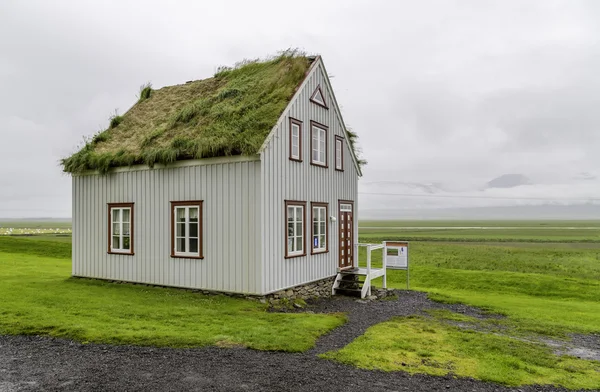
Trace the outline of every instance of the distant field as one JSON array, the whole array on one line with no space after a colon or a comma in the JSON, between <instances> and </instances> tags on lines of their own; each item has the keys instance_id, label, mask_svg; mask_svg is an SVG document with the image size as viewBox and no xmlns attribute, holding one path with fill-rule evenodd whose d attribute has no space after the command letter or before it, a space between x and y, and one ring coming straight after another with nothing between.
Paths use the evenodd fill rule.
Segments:
<instances>
[{"instance_id":1,"label":"distant field","mask_svg":"<svg viewBox=\"0 0 600 392\"><path fill-rule=\"evenodd\" d=\"M359 221L359 236L362 240L370 242L378 242L384 240L438 241L491 242L550 242L555 243L600 242L600 221L595 220L585 221L560 221L555 221Z\"/></svg>"},{"instance_id":2,"label":"distant field","mask_svg":"<svg viewBox=\"0 0 600 392\"><path fill-rule=\"evenodd\" d=\"M4 220L0 219L0 230L9 228L18 229L72 229L72 222L69 220L60 219L62 220L45 220L41 221L29 220Z\"/></svg>"}]
</instances>

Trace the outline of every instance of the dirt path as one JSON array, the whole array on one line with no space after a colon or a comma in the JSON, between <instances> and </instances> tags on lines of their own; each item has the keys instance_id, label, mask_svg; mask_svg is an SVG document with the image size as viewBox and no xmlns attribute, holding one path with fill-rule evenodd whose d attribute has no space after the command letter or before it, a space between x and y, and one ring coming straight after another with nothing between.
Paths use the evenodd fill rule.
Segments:
<instances>
[{"instance_id":1,"label":"dirt path","mask_svg":"<svg viewBox=\"0 0 600 392\"><path fill-rule=\"evenodd\" d=\"M445 307L465 313L478 312L468 307L440 305L427 300L423 293L403 292L399 300L361 303L347 297L318 302L311 310L317 312L346 310L349 314L349 322L320 339L314 349L306 353L296 354L210 347L199 349L162 349L143 347L96 345L90 344L84 345L65 340L38 337L0 336L0 392L29 391L298 391L465 391L563 391L552 387L527 387L511 389L470 379L458 379L420 375L411 376L402 372L366 371L318 358L316 354L342 347L364 332L368 327L397 315L415 314L432 307Z\"/></svg>"}]
</instances>

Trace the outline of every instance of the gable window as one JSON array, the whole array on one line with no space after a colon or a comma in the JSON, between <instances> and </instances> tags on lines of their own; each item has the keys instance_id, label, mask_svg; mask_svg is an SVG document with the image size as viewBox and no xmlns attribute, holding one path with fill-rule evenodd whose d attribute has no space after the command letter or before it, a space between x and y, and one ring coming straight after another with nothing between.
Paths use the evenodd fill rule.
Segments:
<instances>
[{"instance_id":1,"label":"gable window","mask_svg":"<svg viewBox=\"0 0 600 392\"><path fill-rule=\"evenodd\" d=\"M134 255L133 242L133 209L134 203L108 203L108 253Z\"/></svg>"},{"instance_id":2,"label":"gable window","mask_svg":"<svg viewBox=\"0 0 600 392\"><path fill-rule=\"evenodd\" d=\"M320 86L319 84L311 96L310 99L311 102L316 104L326 109L328 109L328 107L326 103L324 95Z\"/></svg>"},{"instance_id":3,"label":"gable window","mask_svg":"<svg viewBox=\"0 0 600 392\"><path fill-rule=\"evenodd\" d=\"M343 140L340 136L336 136L335 139L335 168L336 170L343 171Z\"/></svg>"},{"instance_id":4,"label":"gable window","mask_svg":"<svg viewBox=\"0 0 600 392\"><path fill-rule=\"evenodd\" d=\"M183 202L171 202L171 257L194 258L203 258L202 237L202 201L185 201Z\"/></svg>"},{"instance_id":5,"label":"gable window","mask_svg":"<svg viewBox=\"0 0 600 392\"><path fill-rule=\"evenodd\" d=\"M302 147L301 143L302 139L302 122L290 117L289 120L290 144L289 159L301 162L302 160Z\"/></svg>"},{"instance_id":6,"label":"gable window","mask_svg":"<svg viewBox=\"0 0 600 392\"><path fill-rule=\"evenodd\" d=\"M328 252L328 228L327 224L328 210L328 205L325 203L318 203L315 202L311 203L312 211L312 254Z\"/></svg>"},{"instance_id":7,"label":"gable window","mask_svg":"<svg viewBox=\"0 0 600 392\"><path fill-rule=\"evenodd\" d=\"M311 164L320 166L327 167L327 138L328 128L325 126L314 121L311 121Z\"/></svg>"},{"instance_id":8,"label":"gable window","mask_svg":"<svg viewBox=\"0 0 600 392\"><path fill-rule=\"evenodd\" d=\"M305 230L305 210L306 202L294 201L285 201L286 219L286 236L285 257L288 258L302 256L306 255L304 244Z\"/></svg>"}]
</instances>

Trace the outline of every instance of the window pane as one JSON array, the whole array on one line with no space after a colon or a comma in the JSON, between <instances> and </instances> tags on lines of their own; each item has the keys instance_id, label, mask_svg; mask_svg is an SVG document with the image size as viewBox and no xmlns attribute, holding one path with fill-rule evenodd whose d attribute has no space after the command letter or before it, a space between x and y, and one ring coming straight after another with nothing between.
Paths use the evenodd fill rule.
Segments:
<instances>
[{"instance_id":1,"label":"window pane","mask_svg":"<svg viewBox=\"0 0 600 392\"><path fill-rule=\"evenodd\" d=\"M126 236L128 237L123 237L123 249L129 250L130 248L130 237Z\"/></svg>"},{"instance_id":2,"label":"window pane","mask_svg":"<svg viewBox=\"0 0 600 392\"><path fill-rule=\"evenodd\" d=\"M112 228L112 233L116 235L119 235L120 233L120 224L118 223L113 223Z\"/></svg>"},{"instance_id":3,"label":"window pane","mask_svg":"<svg viewBox=\"0 0 600 392\"><path fill-rule=\"evenodd\" d=\"M123 223L123 234L126 235L130 235L130 224L128 223Z\"/></svg>"},{"instance_id":4,"label":"window pane","mask_svg":"<svg viewBox=\"0 0 600 392\"><path fill-rule=\"evenodd\" d=\"M299 149L297 145L293 145L292 148L292 156L295 157L299 157Z\"/></svg>"},{"instance_id":5,"label":"window pane","mask_svg":"<svg viewBox=\"0 0 600 392\"><path fill-rule=\"evenodd\" d=\"M185 228L185 223L177 223L176 226L176 236L179 237L185 237L186 233Z\"/></svg>"},{"instance_id":6,"label":"window pane","mask_svg":"<svg viewBox=\"0 0 600 392\"><path fill-rule=\"evenodd\" d=\"M189 252L196 253L198 252L198 239L190 239L189 242L189 248L190 246Z\"/></svg>"},{"instance_id":7,"label":"window pane","mask_svg":"<svg viewBox=\"0 0 600 392\"><path fill-rule=\"evenodd\" d=\"M190 222L198 222L198 216L199 218L198 212L198 208L196 207L192 207L194 208L189 208L189 218Z\"/></svg>"},{"instance_id":8,"label":"window pane","mask_svg":"<svg viewBox=\"0 0 600 392\"><path fill-rule=\"evenodd\" d=\"M294 236L294 224L292 223L288 223L288 237L290 237Z\"/></svg>"},{"instance_id":9,"label":"window pane","mask_svg":"<svg viewBox=\"0 0 600 392\"><path fill-rule=\"evenodd\" d=\"M298 224L297 222L295 226L296 232L295 230L295 235L302 235L302 223L300 222Z\"/></svg>"},{"instance_id":10,"label":"window pane","mask_svg":"<svg viewBox=\"0 0 600 392\"><path fill-rule=\"evenodd\" d=\"M130 209L123 209L122 212L122 218L123 222L130 222Z\"/></svg>"},{"instance_id":11,"label":"window pane","mask_svg":"<svg viewBox=\"0 0 600 392\"><path fill-rule=\"evenodd\" d=\"M185 222L185 208L176 208L176 212L177 222Z\"/></svg>"},{"instance_id":12,"label":"window pane","mask_svg":"<svg viewBox=\"0 0 600 392\"><path fill-rule=\"evenodd\" d=\"M113 236L112 244L112 248L115 249L120 249L120 237L117 236Z\"/></svg>"},{"instance_id":13,"label":"window pane","mask_svg":"<svg viewBox=\"0 0 600 392\"><path fill-rule=\"evenodd\" d=\"M317 236L313 236L313 248L317 248L321 247L319 245L319 237Z\"/></svg>"},{"instance_id":14,"label":"window pane","mask_svg":"<svg viewBox=\"0 0 600 392\"><path fill-rule=\"evenodd\" d=\"M321 235L320 238L320 247L322 248L326 248L326 239L325 235Z\"/></svg>"},{"instance_id":15,"label":"window pane","mask_svg":"<svg viewBox=\"0 0 600 392\"><path fill-rule=\"evenodd\" d=\"M186 252L185 242L185 238L177 238L176 241L176 251L179 252Z\"/></svg>"},{"instance_id":16,"label":"window pane","mask_svg":"<svg viewBox=\"0 0 600 392\"><path fill-rule=\"evenodd\" d=\"M296 246L295 250L297 251L301 251L303 250L303 246L302 241L303 243L303 237L296 237Z\"/></svg>"},{"instance_id":17,"label":"window pane","mask_svg":"<svg viewBox=\"0 0 600 392\"><path fill-rule=\"evenodd\" d=\"M288 238L288 252L292 252L296 250L294 248L293 245L294 247L294 242L293 238Z\"/></svg>"},{"instance_id":18,"label":"window pane","mask_svg":"<svg viewBox=\"0 0 600 392\"><path fill-rule=\"evenodd\" d=\"M192 238L197 238L198 236L198 223L190 223L189 226L189 237Z\"/></svg>"},{"instance_id":19,"label":"window pane","mask_svg":"<svg viewBox=\"0 0 600 392\"><path fill-rule=\"evenodd\" d=\"M288 207L288 222L292 222L294 219L294 207Z\"/></svg>"},{"instance_id":20,"label":"window pane","mask_svg":"<svg viewBox=\"0 0 600 392\"><path fill-rule=\"evenodd\" d=\"M117 208L113 209L112 210L112 221L115 222L120 222L120 209L115 209Z\"/></svg>"},{"instance_id":21,"label":"window pane","mask_svg":"<svg viewBox=\"0 0 600 392\"><path fill-rule=\"evenodd\" d=\"M319 233L321 234L325 234L326 232L326 226L325 222L321 222L320 225L320 229Z\"/></svg>"},{"instance_id":22,"label":"window pane","mask_svg":"<svg viewBox=\"0 0 600 392\"><path fill-rule=\"evenodd\" d=\"M318 222L314 222L313 225L313 232L314 234L318 234L319 232L319 226Z\"/></svg>"}]
</instances>

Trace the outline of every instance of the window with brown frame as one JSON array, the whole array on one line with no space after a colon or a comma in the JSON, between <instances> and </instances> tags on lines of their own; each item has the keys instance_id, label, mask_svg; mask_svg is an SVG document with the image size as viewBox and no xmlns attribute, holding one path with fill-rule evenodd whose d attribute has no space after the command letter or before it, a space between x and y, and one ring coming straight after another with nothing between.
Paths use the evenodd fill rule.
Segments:
<instances>
[{"instance_id":1,"label":"window with brown frame","mask_svg":"<svg viewBox=\"0 0 600 392\"><path fill-rule=\"evenodd\" d=\"M328 216L328 203L311 202L311 213L312 229L311 233L312 245L312 249L311 254L324 253L328 251L328 226L327 222Z\"/></svg>"},{"instance_id":2,"label":"window with brown frame","mask_svg":"<svg viewBox=\"0 0 600 392\"><path fill-rule=\"evenodd\" d=\"M171 257L178 258L190 258L203 259L203 229L202 225L203 219L203 215L202 211L203 201L178 201L176 202L171 202Z\"/></svg>"},{"instance_id":3,"label":"window with brown frame","mask_svg":"<svg viewBox=\"0 0 600 392\"><path fill-rule=\"evenodd\" d=\"M311 121L311 164L324 167L328 167L327 159L328 157L328 127L315 121Z\"/></svg>"},{"instance_id":4,"label":"window with brown frame","mask_svg":"<svg viewBox=\"0 0 600 392\"><path fill-rule=\"evenodd\" d=\"M134 203L108 203L108 254L115 254L134 255Z\"/></svg>"},{"instance_id":5,"label":"window with brown frame","mask_svg":"<svg viewBox=\"0 0 600 392\"><path fill-rule=\"evenodd\" d=\"M297 257L306 255L305 242L306 223L305 222L305 212L306 202L300 201L293 201L285 200L285 214L286 220L285 225L286 229L285 258Z\"/></svg>"},{"instance_id":6,"label":"window with brown frame","mask_svg":"<svg viewBox=\"0 0 600 392\"><path fill-rule=\"evenodd\" d=\"M343 138L341 137L336 135L335 138L335 169L339 171L343 171L343 163L344 165L343 156Z\"/></svg>"},{"instance_id":7,"label":"window with brown frame","mask_svg":"<svg viewBox=\"0 0 600 392\"><path fill-rule=\"evenodd\" d=\"M295 161L302 162L302 122L296 119L289 117L289 136L290 140L289 147L289 159Z\"/></svg>"},{"instance_id":8,"label":"window with brown frame","mask_svg":"<svg viewBox=\"0 0 600 392\"><path fill-rule=\"evenodd\" d=\"M319 84L311 96L310 99L311 102L316 104L326 109L329 109L325 100L325 98L320 85Z\"/></svg>"}]
</instances>

